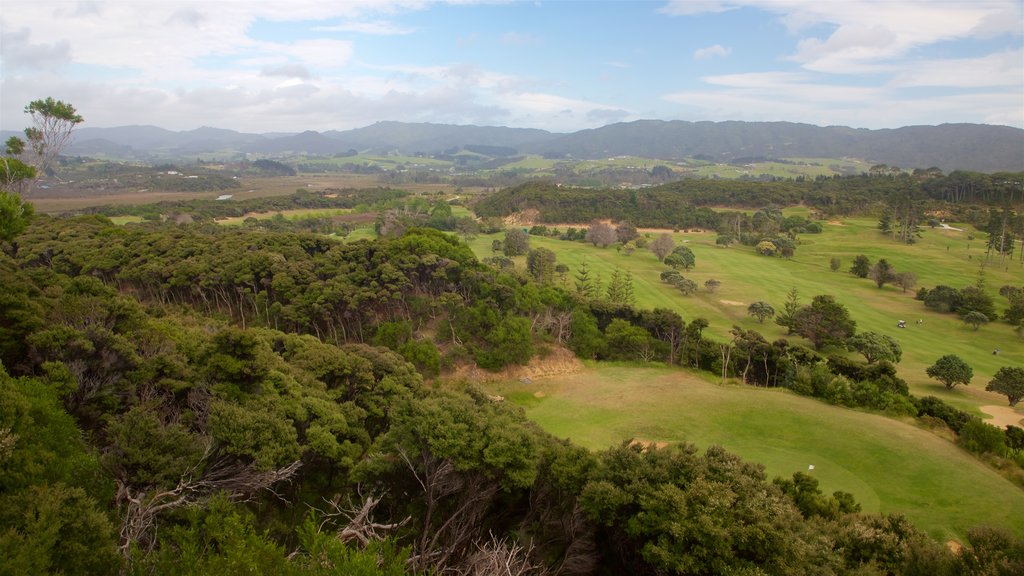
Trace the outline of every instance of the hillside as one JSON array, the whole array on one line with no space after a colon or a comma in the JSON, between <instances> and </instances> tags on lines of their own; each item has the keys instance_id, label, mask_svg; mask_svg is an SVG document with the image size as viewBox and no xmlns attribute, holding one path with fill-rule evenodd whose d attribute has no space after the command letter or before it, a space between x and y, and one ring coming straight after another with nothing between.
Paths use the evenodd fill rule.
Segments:
<instances>
[{"instance_id":1,"label":"hillside","mask_svg":"<svg viewBox=\"0 0 1024 576\"><path fill-rule=\"evenodd\" d=\"M973 124L950 124L872 130L833 126L826 127L786 122L700 122L644 120L561 134L541 130L423 123L379 122L366 127L343 131L307 131L300 134L248 134L212 128L175 132L151 126L80 129L68 155L102 154L114 158L143 160L147 159L184 158L198 154L216 154L229 157L255 153L274 157L349 154L353 151L372 154L439 155L475 147L497 147L521 154L535 154L556 158L593 159L622 156L668 159L696 158L720 163L753 158L857 158L871 163L913 168L937 167L947 172L957 170L988 172L1024 170L1024 130L1011 127ZM15 133L4 131L3 139Z\"/></svg>"}]
</instances>

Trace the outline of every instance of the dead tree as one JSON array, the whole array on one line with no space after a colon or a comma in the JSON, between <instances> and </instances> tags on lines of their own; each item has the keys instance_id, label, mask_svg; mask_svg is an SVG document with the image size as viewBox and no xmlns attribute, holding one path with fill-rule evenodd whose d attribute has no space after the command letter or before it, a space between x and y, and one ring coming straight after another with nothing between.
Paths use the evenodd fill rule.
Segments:
<instances>
[{"instance_id":1,"label":"dead tree","mask_svg":"<svg viewBox=\"0 0 1024 576\"><path fill-rule=\"evenodd\" d=\"M149 552L156 545L154 536L158 514L187 506L200 505L216 494L221 493L236 502L248 501L258 493L265 490L271 491L274 485L292 478L301 465L301 461L296 461L276 470L260 471L253 466L225 458L212 463L206 461L212 453L212 447L208 446L204 455L194 466L184 473L175 488L134 487L124 478L116 479L117 491L115 502L121 517L120 541L119 550L125 558L130 558L133 547ZM199 472L205 466L205 472Z\"/></svg>"}]
</instances>

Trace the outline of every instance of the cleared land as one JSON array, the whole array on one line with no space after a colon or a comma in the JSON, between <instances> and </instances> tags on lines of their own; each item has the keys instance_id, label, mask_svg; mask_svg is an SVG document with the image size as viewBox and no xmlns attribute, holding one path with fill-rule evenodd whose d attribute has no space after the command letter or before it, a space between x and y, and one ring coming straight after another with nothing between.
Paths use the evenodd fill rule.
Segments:
<instances>
[{"instance_id":1,"label":"cleared land","mask_svg":"<svg viewBox=\"0 0 1024 576\"><path fill-rule=\"evenodd\" d=\"M528 416L550 432L593 449L602 449L633 438L656 442L691 442L702 448L716 444L766 467L769 477L788 476L797 471L809 472L820 480L823 492L841 490L853 493L866 512L902 513L937 540L963 540L968 528L981 524L998 525L1024 535L1024 492L949 441L933 433L890 418L836 407L781 390L716 384L699 375L676 369L608 365L592 366L576 374L536 379L532 384L508 383L493 386L495 392L524 407Z\"/></svg>"},{"instance_id":2,"label":"cleared land","mask_svg":"<svg viewBox=\"0 0 1024 576\"><path fill-rule=\"evenodd\" d=\"M637 307L665 307L678 311L687 321L703 316L712 324L706 333L713 338L725 341L733 324L761 332L769 341L786 336L785 329L768 320L763 325L747 315L746 306L761 299L780 311L791 288L797 288L802 304L819 294L831 294L850 311L859 331L872 331L892 335L903 347L903 359L898 369L916 395L934 395L985 418L979 405L1006 405L1006 397L983 391L993 374L1002 366L1024 365L1024 342L1006 322L995 321L976 331L953 314L935 313L913 298L915 292L888 285L880 289L870 280L857 278L847 272L855 256L862 253L874 261L885 257L897 271L913 271L919 279L918 286L933 287L940 283L960 288L977 282L985 252L980 232L976 240L967 240L968 232L928 229L915 245L903 245L879 233L874 220L861 218L826 224L824 233L802 235L794 259L758 256L752 248L739 246L724 248L715 245L715 232L682 232L673 234L676 244L689 246L696 255L696 268L682 273L702 287L696 296L684 297L675 288L660 281L660 272L667 269L649 250L638 250L630 255L612 248L600 249L588 244L531 236L531 247L545 247L555 251L559 262L568 265L571 271L562 281L571 289L575 271L585 260L592 274L607 281L616 267L633 274ZM950 391L926 375L924 369L944 354L958 354L975 369L971 385ZM997 294L999 286L1024 282L1024 268L1018 260L1001 264L990 262L983 271L986 288L992 294L1000 311L1006 306L1006 300ZM479 257L491 256L491 242L502 235L484 235L470 243ZM706 280L714 278L722 282L715 294L702 289ZM828 263L833 256L842 259L841 271L831 272ZM907 321L907 329L895 327L900 319ZM998 356L991 354L997 346L1001 351Z\"/></svg>"}]
</instances>

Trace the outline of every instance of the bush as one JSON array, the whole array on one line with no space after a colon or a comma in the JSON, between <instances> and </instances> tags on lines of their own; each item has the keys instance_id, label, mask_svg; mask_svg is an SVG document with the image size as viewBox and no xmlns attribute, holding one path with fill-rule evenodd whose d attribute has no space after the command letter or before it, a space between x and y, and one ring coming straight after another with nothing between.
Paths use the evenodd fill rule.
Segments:
<instances>
[{"instance_id":1,"label":"bush","mask_svg":"<svg viewBox=\"0 0 1024 576\"><path fill-rule=\"evenodd\" d=\"M961 428L957 442L966 450L979 454L988 453L1002 456L1007 453L1005 431L985 423L977 418L972 418Z\"/></svg>"},{"instance_id":2,"label":"bush","mask_svg":"<svg viewBox=\"0 0 1024 576\"><path fill-rule=\"evenodd\" d=\"M959 433L968 421L975 418L968 413L955 408L946 403L940 399L932 396L912 399L917 409L917 416L920 418L925 416L929 416L943 421L953 431Z\"/></svg>"}]
</instances>

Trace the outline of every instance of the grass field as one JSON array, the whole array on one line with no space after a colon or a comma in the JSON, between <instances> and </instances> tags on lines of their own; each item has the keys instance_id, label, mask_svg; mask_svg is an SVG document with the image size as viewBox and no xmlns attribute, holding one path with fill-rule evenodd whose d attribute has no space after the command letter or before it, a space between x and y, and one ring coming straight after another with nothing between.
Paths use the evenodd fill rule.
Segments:
<instances>
[{"instance_id":1,"label":"grass field","mask_svg":"<svg viewBox=\"0 0 1024 576\"><path fill-rule=\"evenodd\" d=\"M352 209L333 209L314 208L310 209L299 209L267 212L249 213L243 216L238 217L222 218L217 220L218 224L233 226L241 225L246 219L251 218L262 220L270 219L275 217L279 214L286 219L293 221L308 219L325 218L351 213Z\"/></svg>"},{"instance_id":2,"label":"grass field","mask_svg":"<svg viewBox=\"0 0 1024 576\"><path fill-rule=\"evenodd\" d=\"M885 417L832 406L813 399L799 397L784 390L711 383L711 378L677 369L610 365L590 365L581 373L537 379L532 384L508 383L493 385L496 392L524 407L529 417L555 436L568 438L588 448L602 449L632 438L654 441L695 443L700 449L717 444L750 460L765 464L769 478L808 470L809 464L826 494L839 489L853 494L866 512L902 513L934 538L963 540L967 529L982 523L1003 526L1024 536L1024 492L949 441L926 430Z\"/></svg>"},{"instance_id":3,"label":"grass field","mask_svg":"<svg viewBox=\"0 0 1024 576\"><path fill-rule=\"evenodd\" d=\"M1024 365L1024 342L1005 322L993 322L976 330L962 323L956 315L930 312L913 294L889 285L879 290L871 280L857 278L846 272L856 255L865 254L873 261L885 257L899 271L912 271L919 277L919 286L932 287L940 283L962 288L977 281L984 252L982 240L967 241L967 232L928 229L918 243L907 246L882 236L871 219L852 219L826 225L823 234L803 236L793 260L759 256L749 247L717 248L714 233L698 232L674 234L676 243L688 245L696 254L696 267L684 275L702 287L696 296L684 297L674 288L661 282L658 274L666 268L646 249L628 255L613 248L599 249L587 244L531 236L531 247L546 247L555 251L559 260L572 270L565 282L571 288L574 272L585 260L593 275L607 281L616 267L632 272L638 308L666 307L680 312L687 321L700 316L710 320L709 336L725 341L733 324L761 332L769 341L786 336L785 329L768 320L762 325L746 314L747 304L762 299L780 311L790 288L797 288L802 304L819 294L832 294L848 308L859 330L889 334L899 341L904 351L899 373L908 381L915 395L935 395L981 416L978 406L1007 404L1005 397L983 391L986 384L1001 366ZM950 391L926 375L924 369L944 354L958 354L975 369L971 385ZM1001 266L989 265L984 270L985 284L996 300L997 309L1005 308L1006 300L996 294L1000 285L1024 283L1024 269L1018 261ZM480 236L470 243L479 257L491 256L491 241L499 236ZM704 282L712 277L722 283L714 295L703 289ZM842 270L831 273L828 262L834 255L842 260ZM899 319L909 321L906 329L895 328ZM999 356L991 355L996 346L1002 350Z\"/></svg>"}]
</instances>

